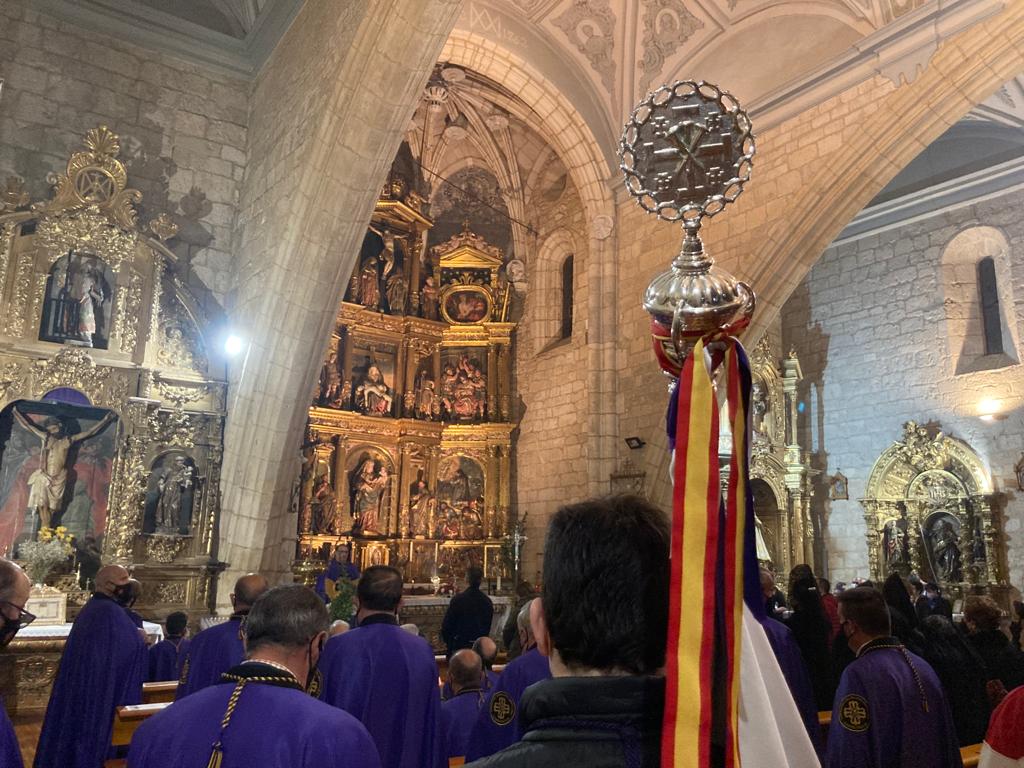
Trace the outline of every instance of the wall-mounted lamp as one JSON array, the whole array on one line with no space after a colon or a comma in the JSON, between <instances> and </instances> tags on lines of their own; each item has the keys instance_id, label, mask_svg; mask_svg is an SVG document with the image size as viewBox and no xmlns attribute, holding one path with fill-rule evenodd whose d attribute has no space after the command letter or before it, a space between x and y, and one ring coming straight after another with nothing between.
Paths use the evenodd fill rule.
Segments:
<instances>
[{"instance_id":1,"label":"wall-mounted lamp","mask_svg":"<svg viewBox=\"0 0 1024 768\"><path fill-rule=\"evenodd\" d=\"M626 444L630 449L635 450L643 448L647 443L641 438L637 436L626 437L625 440Z\"/></svg>"}]
</instances>

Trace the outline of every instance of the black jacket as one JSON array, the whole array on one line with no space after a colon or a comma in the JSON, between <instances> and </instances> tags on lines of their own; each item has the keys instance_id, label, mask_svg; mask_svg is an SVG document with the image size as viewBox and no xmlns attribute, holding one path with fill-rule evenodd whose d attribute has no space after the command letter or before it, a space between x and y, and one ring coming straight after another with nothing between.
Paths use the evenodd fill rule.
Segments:
<instances>
[{"instance_id":1,"label":"black jacket","mask_svg":"<svg viewBox=\"0 0 1024 768\"><path fill-rule=\"evenodd\" d=\"M480 637L489 635L493 616L493 603L478 587L470 587L452 598L442 623L441 635L446 644L449 657L458 649L469 648Z\"/></svg>"},{"instance_id":2,"label":"black jacket","mask_svg":"<svg viewBox=\"0 0 1024 768\"><path fill-rule=\"evenodd\" d=\"M589 768L623 768L630 765L642 768L657 768L660 764L660 738L664 699L664 678L643 676L620 677L577 677L555 678L534 684L523 694L520 707L520 723L524 732L521 741L493 755L469 764L474 768L504 768L514 766L534 768L566 768L571 765Z\"/></svg>"},{"instance_id":3,"label":"black jacket","mask_svg":"<svg viewBox=\"0 0 1024 768\"><path fill-rule=\"evenodd\" d=\"M1000 630L986 630L967 635L967 641L976 651L985 665L989 680L1000 679L1007 691L1024 684L1024 653L1013 646L1008 638Z\"/></svg>"}]
</instances>

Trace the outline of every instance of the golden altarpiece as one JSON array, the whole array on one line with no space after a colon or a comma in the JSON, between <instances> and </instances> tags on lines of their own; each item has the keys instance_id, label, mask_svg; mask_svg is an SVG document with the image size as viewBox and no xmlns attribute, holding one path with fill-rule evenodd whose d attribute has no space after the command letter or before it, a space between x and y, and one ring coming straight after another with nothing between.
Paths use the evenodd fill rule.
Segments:
<instances>
[{"instance_id":1,"label":"golden altarpiece","mask_svg":"<svg viewBox=\"0 0 1024 768\"><path fill-rule=\"evenodd\" d=\"M767 561L776 573L788 573L794 565L805 562L817 568L815 554L815 531L811 513L813 471L806 451L800 446L798 436L798 385L803 376L798 359L793 351L779 362L766 333L756 345L750 357L752 380L751 405L752 431L750 476L756 516L759 559Z\"/></svg>"},{"instance_id":2,"label":"golden altarpiece","mask_svg":"<svg viewBox=\"0 0 1024 768\"><path fill-rule=\"evenodd\" d=\"M49 178L55 190L49 200L33 202L14 178L0 195L0 420L0 552L20 559L22 544L37 537L40 527L65 527L73 537L78 571L58 578L55 585L68 594L69 620L88 596L88 573L102 562L128 565L144 587L136 608L147 617L149 608L159 606L160 616L182 609L194 617L212 612L214 579L220 568L215 558L226 382L208 352L208 332L215 324L175 270L176 256L166 245L178 228L163 212L142 226L134 209L142 195L129 187L117 136L102 126L88 132L83 149L71 155L65 173ZM40 642L19 637L2 657L0 681L10 708L29 709L44 706L64 641Z\"/></svg>"},{"instance_id":3,"label":"golden altarpiece","mask_svg":"<svg viewBox=\"0 0 1024 768\"><path fill-rule=\"evenodd\" d=\"M391 175L377 204L336 323L309 416L303 470L298 497L299 540L296 573L307 579L319 572L337 546L348 546L355 565L391 564L403 572L405 581L427 591L452 589L470 564L480 565L493 584L505 576L502 541L508 527L513 447L512 347L514 324L507 321L509 292L501 274L502 253L466 227L447 242L427 249L427 233L432 224L419 197L399 175Z\"/></svg>"},{"instance_id":4,"label":"golden altarpiece","mask_svg":"<svg viewBox=\"0 0 1024 768\"><path fill-rule=\"evenodd\" d=\"M873 465L868 481L865 498L861 499L866 524L870 572L873 579L882 580L893 572L919 575L921 579L939 584L951 599L985 591L1009 608L1005 543L1000 528L1004 496L994 491L990 474L979 455L964 441L944 434L934 426L905 422L902 438L883 452Z\"/></svg>"}]
</instances>

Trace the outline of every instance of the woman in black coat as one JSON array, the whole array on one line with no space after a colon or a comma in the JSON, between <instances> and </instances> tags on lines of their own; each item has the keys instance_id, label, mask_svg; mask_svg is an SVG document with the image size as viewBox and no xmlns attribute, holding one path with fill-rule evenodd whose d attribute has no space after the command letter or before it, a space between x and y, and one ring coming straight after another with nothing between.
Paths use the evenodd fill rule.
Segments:
<instances>
[{"instance_id":1,"label":"woman in black coat","mask_svg":"<svg viewBox=\"0 0 1024 768\"><path fill-rule=\"evenodd\" d=\"M941 682L948 698L960 746L980 743L984 739L989 720L991 709L986 687L987 674L983 662L950 621L940 615L930 615L922 621L922 631L926 640L925 658L935 671Z\"/></svg>"},{"instance_id":2,"label":"woman in black coat","mask_svg":"<svg viewBox=\"0 0 1024 768\"><path fill-rule=\"evenodd\" d=\"M794 582L790 598L793 611L785 622L793 633L810 674L816 705L819 711L832 709L836 686L829 645L831 630L831 624L822 606L815 579L811 577L802 577Z\"/></svg>"}]
</instances>

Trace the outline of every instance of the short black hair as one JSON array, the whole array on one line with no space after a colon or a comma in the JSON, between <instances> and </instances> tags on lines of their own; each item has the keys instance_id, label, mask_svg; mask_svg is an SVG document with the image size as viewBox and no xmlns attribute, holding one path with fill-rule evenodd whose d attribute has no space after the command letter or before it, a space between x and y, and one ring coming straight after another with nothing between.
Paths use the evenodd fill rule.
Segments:
<instances>
[{"instance_id":1,"label":"short black hair","mask_svg":"<svg viewBox=\"0 0 1024 768\"><path fill-rule=\"evenodd\" d=\"M302 647L319 633L327 631L329 624L328 612L322 599L311 588L301 585L284 585L269 589L256 599L245 621L244 630L247 652L250 656L258 648L268 645L276 645L291 648Z\"/></svg>"},{"instance_id":2,"label":"short black hair","mask_svg":"<svg viewBox=\"0 0 1024 768\"><path fill-rule=\"evenodd\" d=\"M888 636L891 632L891 621L888 607L882 594L872 587L860 586L845 590L837 597L838 604L843 608L844 617L856 623L861 630L867 634L877 636Z\"/></svg>"},{"instance_id":3,"label":"short black hair","mask_svg":"<svg viewBox=\"0 0 1024 768\"><path fill-rule=\"evenodd\" d=\"M403 583L401 573L393 567L380 565L367 568L362 575L357 586L357 596L361 608L377 611L385 611L392 612L396 611L402 596Z\"/></svg>"},{"instance_id":4,"label":"short black hair","mask_svg":"<svg viewBox=\"0 0 1024 768\"><path fill-rule=\"evenodd\" d=\"M165 621L165 625L169 636L179 636L183 634L187 626L188 620L187 614L180 612L175 612L168 615Z\"/></svg>"},{"instance_id":5,"label":"short black hair","mask_svg":"<svg viewBox=\"0 0 1024 768\"><path fill-rule=\"evenodd\" d=\"M483 577L483 572L481 568L477 566L470 566L466 572L466 579L471 587L478 587L481 585Z\"/></svg>"},{"instance_id":6,"label":"short black hair","mask_svg":"<svg viewBox=\"0 0 1024 768\"><path fill-rule=\"evenodd\" d=\"M638 496L612 496L561 507L550 521L544 553L542 605L552 644L566 664L601 670L621 669L634 674L649 674L663 666L665 659L668 605L670 530L666 514Z\"/></svg>"}]
</instances>

